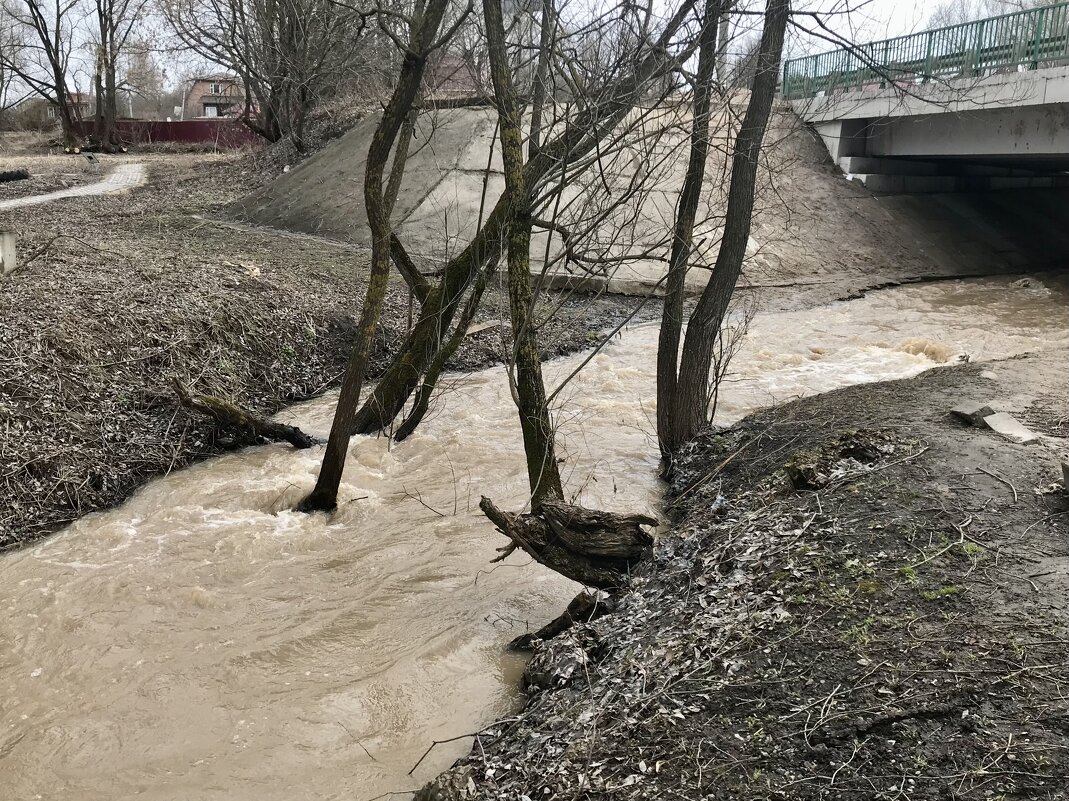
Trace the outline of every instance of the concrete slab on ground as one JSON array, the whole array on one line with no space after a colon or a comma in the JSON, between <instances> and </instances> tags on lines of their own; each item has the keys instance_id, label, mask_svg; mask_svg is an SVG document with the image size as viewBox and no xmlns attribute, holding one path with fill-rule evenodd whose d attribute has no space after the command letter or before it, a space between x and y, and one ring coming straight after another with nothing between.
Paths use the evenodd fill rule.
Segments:
<instances>
[{"instance_id":1,"label":"concrete slab on ground","mask_svg":"<svg viewBox=\"0 0 1069 801\"><path fill-rule=\"evenodd\" d=\"M88 197L121 192L144 184L147 179L145 165L141 163L121 163L115 167L107 177L98 182L49 193L0 201L0 210L18 208L43 204L63 199Z\"/></svg>"},{"instance_id":2,"label":"concrete slab on ground","mask_svg":"<svg viewBox=\"0 0 1069 801\"><path fill-rule=\"evenodd\" d=\"M999 412L983 418L984 424L997 433L1009 440L1023 444L1031 444L1038 441L1038 436L1022 424L1013 416L1004 412Z\"/></svg>"}]
</instances>

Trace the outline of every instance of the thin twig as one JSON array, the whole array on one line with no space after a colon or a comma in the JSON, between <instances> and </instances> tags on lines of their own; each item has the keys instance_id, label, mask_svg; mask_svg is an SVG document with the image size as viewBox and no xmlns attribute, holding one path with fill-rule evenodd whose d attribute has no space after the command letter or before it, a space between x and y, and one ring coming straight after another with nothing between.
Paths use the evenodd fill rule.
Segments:
<instances>
[{"instance_id":1,"label":"thin twig","mask_svg":"<svg viewBox=\"0 0 1069 801\"><path fill-rule=\"evenodd\" d=\"M977 470L995 479L1008 486L1012 490L1013 494L1014 503L1018 503L1018 493L1012 482L1001 476L978 465Z\"/></svg>"}]
</instances>

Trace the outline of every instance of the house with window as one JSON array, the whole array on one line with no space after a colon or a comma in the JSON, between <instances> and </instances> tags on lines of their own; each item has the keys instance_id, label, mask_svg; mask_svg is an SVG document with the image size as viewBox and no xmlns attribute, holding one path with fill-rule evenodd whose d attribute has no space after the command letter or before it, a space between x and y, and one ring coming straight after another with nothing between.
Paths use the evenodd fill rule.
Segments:
<instances>
[{"instance_id":1,"label":"house with window","mask_svg":"<svg viewBox=\"0 0 1069 801\"><path fill-rule=\"evenodd\" d=\"M18 128L29 130L48 130L59 124L59 108L49 99L34 95L13 106L10 116L11 122ZM92 120L94 113L95 99L87 93L77 92L69 92L67 98L75 120Z\"/></svg>"},{"instance_id":2,"label":"house with window","mask_svg":"<svg viewBox=\"0 0 1069 801\"><path fill-rule=\"evenodd\" d=\"M191 80L184 99L183 112L183 119L230 117L239 117L244 109L245 95L243 84L237 76L225 74L198 76Z\"/></svg>"}]
</instances>

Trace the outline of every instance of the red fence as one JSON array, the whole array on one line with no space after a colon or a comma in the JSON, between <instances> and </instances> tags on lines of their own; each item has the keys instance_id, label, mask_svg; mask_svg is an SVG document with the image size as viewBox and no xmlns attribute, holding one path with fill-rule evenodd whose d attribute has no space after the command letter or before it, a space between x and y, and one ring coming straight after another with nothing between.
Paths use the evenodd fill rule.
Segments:
<instances>
[{"instance_id":1,"label":"red fence","mask_svg":"<svg viewBox=\"0 0 1069 801\"><path fill-rule=\"evenodd\" d=\"M218 148L227 149L263 143L263 139L238 121L227 119L204 119L181 121L151 121L122 119L117 124L123 141L132 144L145 144L157 142L172 142L213 145ZM89 138L94 132L93 121L83 121L80 125L80 133Z\"/></svg>"}]
</instances>

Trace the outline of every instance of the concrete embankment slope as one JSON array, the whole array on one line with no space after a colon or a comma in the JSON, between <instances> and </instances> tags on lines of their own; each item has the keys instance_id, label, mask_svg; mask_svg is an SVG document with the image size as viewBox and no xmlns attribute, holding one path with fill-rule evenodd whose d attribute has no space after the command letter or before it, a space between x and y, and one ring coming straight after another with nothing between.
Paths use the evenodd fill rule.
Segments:
<instances>
[{"instance_id":1,"label":"concrete embankment slope","mask_svg":"<svg viewBox=\"0 0 1069 801\"><path fill-rule=\"evenodd\" d=\"M916 276L967 275L1059 267L1069 263L1069 207L1066 190L1003 191L990 193L877 196L847 180L831 163L822 144L791 112L782 109L775 118L762 171L746 276L754 285L799 285L817 301L857 289ZM467 242L477 229L486 181L485 214L503 189L493 113L484 109L459 109L425 115L412 145L406 175L393 212L398 232L412 253L439 261ZM319 153L231 207L232 216L255 224L310 233L364 245L369 243L362 186L367 150L377 119L370 117ZM639 203L623 204L609 219L632 215L627 235L632 251L642 245L656 257L629 261L593 279L590 285L625 292L647 293L661 278L666 235L686 163L685 125L677 125L650 146L637 137L617 154L606 157L612 169L591 171L600 188L594 193L566 192L572 219L588 219L622 193L635 171L647 173L653 188ZM699 235L708 244L703 261L712 263L726 192L726 161L732 126L725 117L713 132L714 149ZM626 248L608 224L589 235L595 253L620 256ZM543 233L531 245L535 265L541 264L547 249ZM704 284L707 272L696 268L687 282L693 290ZM559 237L554 236L548 252L559 253ZM597 195L594 208L577 196ZM676 123L686 118L669 111ZM586 275L573 266L572 275Z\"/></svg>"}]
</instances>

